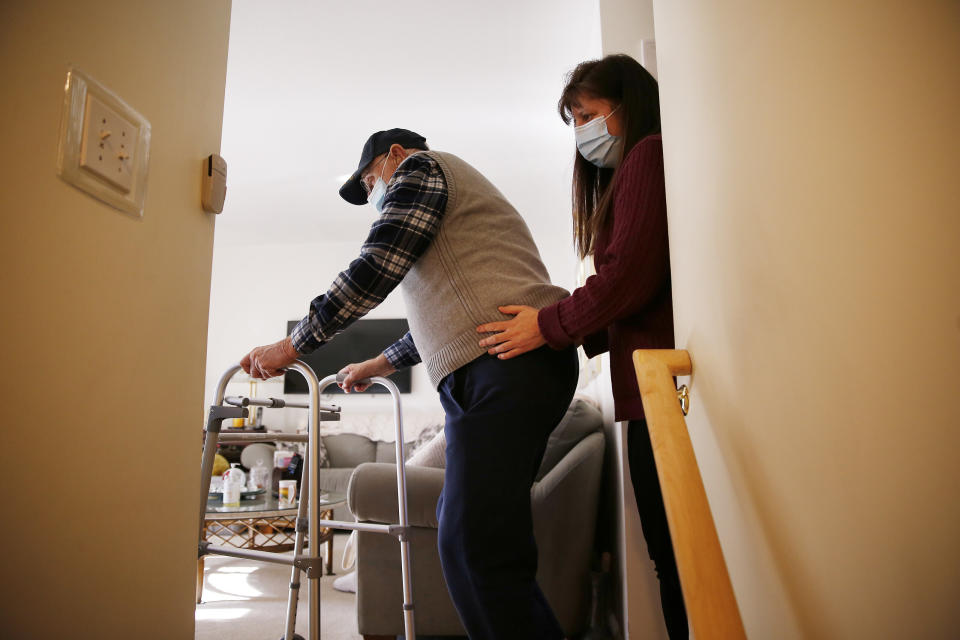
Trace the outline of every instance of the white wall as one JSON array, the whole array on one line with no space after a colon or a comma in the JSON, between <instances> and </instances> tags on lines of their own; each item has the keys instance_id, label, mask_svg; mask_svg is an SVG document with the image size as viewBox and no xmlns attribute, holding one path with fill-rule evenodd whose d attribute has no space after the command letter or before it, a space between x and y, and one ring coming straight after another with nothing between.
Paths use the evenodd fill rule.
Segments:
<instances>
[{"instance_id":1,"label":"white wall","mask_svg":"<svg viewBox=\"0 0 960 640\"><path fill-rule=\"evenodd\" d=\"M230 8L230 2L50 2L0 2L0 75L4 80L0 127L4 152L0 157L0 292L4 366L0 374L5 400L0 466L4 500L0 571L0 638L138 638L164 640L193 638L199 491L197 477L210 270L215 217L200 210L201 160L219 149ZM58 132L67 69L72 63L119 94L152 123L152 139L144 218L136 219L111 209L56 177Z\"/></svg>"},{"instance_id":2,"label":"white wall","mask_svg":"<svg viewBox=\"0 0 960 640\"><path fill-rule=\"evenodd\" d=\"M652 0L599 0L601 22L603 51L604 55L619 53L627 54L641 62L641 41L655 38L653 7Z\"/></svg>"},{"instance_id":3,"label":"white wall","mask_svg":"<svg viewBox=\"0 0 960 640\"><path fill-rule=\"evenodd\" d=\"M960 98L960 13L955 2L881 3L775 3L745 0L731 3L655 1L677 339L693 355L692 406L687 420L746 629L752 638L948 638L960 627L960 511L956 507L960 432L955 403L960 381L960 193L957 189Z\"/></svg>"}]
</instances>

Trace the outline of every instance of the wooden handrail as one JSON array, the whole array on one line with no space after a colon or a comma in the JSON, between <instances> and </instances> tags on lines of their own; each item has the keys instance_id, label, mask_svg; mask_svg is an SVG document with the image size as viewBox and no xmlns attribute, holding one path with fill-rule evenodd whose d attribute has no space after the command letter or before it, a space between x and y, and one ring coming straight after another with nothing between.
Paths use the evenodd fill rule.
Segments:
<instances>
[{"instance_id":1,"label":"wooden handrail","mask_svg":"<svg viewBox=\"0 0 960 640\"><path fill-rule=\"evenodd\" d=\"M696 640L747 638L745 632L731 584L690 438L677 396L674 376L688 375L693 371L689 352L681 350L636 350L633 355L636 372L662 492L688 618Z\"/></svg>"}]
</instances>

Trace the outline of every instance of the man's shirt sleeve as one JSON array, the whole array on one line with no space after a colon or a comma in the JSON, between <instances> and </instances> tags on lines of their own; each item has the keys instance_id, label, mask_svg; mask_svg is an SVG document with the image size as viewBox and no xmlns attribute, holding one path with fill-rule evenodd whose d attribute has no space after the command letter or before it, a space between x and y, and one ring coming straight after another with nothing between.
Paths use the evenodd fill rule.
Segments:
<instances>
[{"instance_id":1,"label":"man's shirt sleeve","mask_svg":"<svg viewBox=\"0 0 960 640\"><path fill-rule=\"evenodd\" d=\"M394 369L399 370L416 365L421 362L421 358L410 333L408 331L403 337L384 350L383 354Z\"/></svg>"},{"instance_id":2,"label":"man's shirt sleeve","mask_svg":"<svg viewBox=\"0 0 960 640\"><path fill-rule=\"evenodd\" d=\"M403 161L390 181L380 216L373 224L359 255L333 282L326 293L311 301L308 315L296 326L291 334L293 345L300 354L309 354L381 303L402 280L410 269L429 247L440 225L447 203L447 185L439 164L430 156L421 153L409 157Z\"/></svg>"}]
</instances>

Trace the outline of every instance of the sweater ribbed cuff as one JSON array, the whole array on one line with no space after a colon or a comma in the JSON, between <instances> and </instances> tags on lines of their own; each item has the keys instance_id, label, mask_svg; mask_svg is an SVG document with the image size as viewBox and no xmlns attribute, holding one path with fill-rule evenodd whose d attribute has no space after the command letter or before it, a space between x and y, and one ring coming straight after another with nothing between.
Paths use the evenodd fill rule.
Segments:
<instances>
[{"instance_id":1,"label":"sweater ribbed cuff","mask_svg":"<svg viewBox=\"0 0 960 640\"><path fill-rule=\"evenodd\" d=\"M540 309L538 313L537 320L540 331L549 346L554 349L558 350L563 349L573 344L573 340L563 329L560 321L559 312L559 302Z\"/></svg>"}]
</instances>

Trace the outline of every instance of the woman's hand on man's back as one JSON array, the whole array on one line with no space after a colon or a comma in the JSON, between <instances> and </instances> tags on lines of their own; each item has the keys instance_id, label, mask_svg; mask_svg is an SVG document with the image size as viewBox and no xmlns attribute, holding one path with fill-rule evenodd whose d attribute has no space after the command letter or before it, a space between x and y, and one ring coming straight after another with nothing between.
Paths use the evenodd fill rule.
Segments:
<instances>
[{"instance_id":1,"label":"woman's hand on man's back","mask_svg":"<svg viewBox=\"0 0 960 640\"><path fill-rule=\"evenodd\" d=\"M509 359L543 346L546 342L540 331L538 323L538 309L527 306L510 305L498 307L501 313L515 316L509 320L483 324L477 327L478 333L490 333L494 334L479 341L479 346L488 348L488 353L502 359Z\"/></svg>"}]
</instances>

